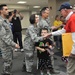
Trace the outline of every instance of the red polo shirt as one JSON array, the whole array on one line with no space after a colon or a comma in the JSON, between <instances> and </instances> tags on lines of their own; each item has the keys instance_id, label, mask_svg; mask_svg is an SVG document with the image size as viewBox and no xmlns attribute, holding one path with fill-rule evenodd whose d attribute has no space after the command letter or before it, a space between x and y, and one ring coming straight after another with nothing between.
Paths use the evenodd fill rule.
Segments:
<instances>
[{"instance_id":1,"label":"red polo shirt","mask_svg":"<svg viewBox=\"0 0 75 75\"><path fill-rule=\"evenodd\" d=\"M75 32L75 13L73 13L70 17L70 18L67 22L64 28L66 31L66 33L71 32Z\"/></svg>"}]
</instances>

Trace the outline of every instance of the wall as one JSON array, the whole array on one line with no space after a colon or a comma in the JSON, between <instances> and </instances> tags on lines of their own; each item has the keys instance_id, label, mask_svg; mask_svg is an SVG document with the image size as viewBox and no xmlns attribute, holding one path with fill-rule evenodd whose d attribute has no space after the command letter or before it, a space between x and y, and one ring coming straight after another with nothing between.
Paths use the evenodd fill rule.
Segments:
<instances>
[{"instance_id":1,"label":"wall","mask_svg":"<svg viewBox=\"0 0 75 75\"><path fill-rule=\"evenodd\" d=\"M75 0L70 0L68 1L72 4L70 5L75 5Z\"/></svg>"},{"instance_id":2,"label":"wall","mask_svg":"<svg viewBox=\"0 0 75 75\"><path fill-rule=\"evenodd\" d=\"M26 11L23 11L21 12L24 16L23 20L21 22L23 30L24 28L28 28L30 24L29 22L30 12Z\"/></svg>"},{"instance_id":3,"label":"wall","mask_svg":"<svg viewBox=\"0 0 75 75\"><path fill-rule=\"evenodd\" d=\"M48 0L48 4L49 8L52 7L52 9L50 9L50 15L51 25L53 25L54 20L56 13L56 0Z\"/></svg>"}]
</instances>

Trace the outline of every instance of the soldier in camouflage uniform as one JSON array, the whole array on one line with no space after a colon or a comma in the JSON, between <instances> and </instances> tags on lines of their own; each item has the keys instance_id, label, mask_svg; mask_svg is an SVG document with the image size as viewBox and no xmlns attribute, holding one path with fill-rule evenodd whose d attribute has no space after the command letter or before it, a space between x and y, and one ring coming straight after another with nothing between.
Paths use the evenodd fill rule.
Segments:
<instances>
[{"instance_id":1,"label":"soldier in camouflage uniform","mask_svg":"<svg viewBox=\"0 0 75 75\"><path fill-rule=\"evenodd\" d=\"M46 29L47 27L49 32L50 30L50 24L49 26L50 22L48 16L49 18L49 11L46 9L49 7L44 7L40 12L40 17L41 15L40 20L38 24L39 28L41 29L46 27Z\"/></svg>"},{"instance_id":2,"label":"soldier in camouflage uniform","mask_svg":"<svg viewBox=\"0 0 75 75\"><path fill-rule=\"evenodd\" d=\"M38 20L38 16L36 14L32 14L30 17L30 21L31 25L29 27L26 32L26 36L24 40L24 44L25 56L26 72L27 71L28 72L32 72L33 61L34 55L35 45L34 47L35 42L38 42L39 40L43 40L44 37L45 37L47 36L40 37L38 35L39 32L37 31L39 31L37 25Z\"/></svg>"},{"instance_id":3,"label":"soldier in camouflage uniform","mask_svg":"<svg viewBox=\"0 0 75 75\"><path fill-rule=\"evenodd\" d=\"M14 47L19 48L19 45L18 45L12 41L13 39L12 33L11 30L9 23L6 18L6 17L8 14L8 10L7 5L3 4L1 5L0 6L0 48L2 53L3 63L3 71L2 75L11 75L12 59L12 48Z\"/></svg>"}]
</instances>

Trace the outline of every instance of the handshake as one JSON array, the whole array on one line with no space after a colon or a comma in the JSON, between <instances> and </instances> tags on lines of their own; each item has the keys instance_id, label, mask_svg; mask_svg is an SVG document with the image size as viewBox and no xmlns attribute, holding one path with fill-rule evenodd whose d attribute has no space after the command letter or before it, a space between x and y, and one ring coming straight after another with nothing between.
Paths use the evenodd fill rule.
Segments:
<instances>
[{"instance_id":1,"label":"handshake","mask_svg":"<svg viewBox=\"0 0 75 75\"><path fill-rule=\"evenodd\" d=\"M43 38L48 38L53 35L51 33L47 33L45 34L44 34Z\"/></svg>"}]
</instances>

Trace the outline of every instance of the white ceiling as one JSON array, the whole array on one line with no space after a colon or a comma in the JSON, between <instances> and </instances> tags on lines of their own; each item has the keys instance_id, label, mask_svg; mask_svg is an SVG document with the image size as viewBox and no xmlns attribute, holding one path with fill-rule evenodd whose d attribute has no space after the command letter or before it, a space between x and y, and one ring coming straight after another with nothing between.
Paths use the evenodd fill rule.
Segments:
<instances>
[{"instance_id":1,"label":"white ceiling","mask_svg":"<svg viewBox=\"0 0 75 75\"><path fill-rule=\"evenodd\" d=\"M36 9L32 7L36 5L37 6L41 6L41 8L44 6L48 6L48 0L0 0L0 4L7 4L10 9L11 10L15 9L22 10L39 10L38 8ZM22 4L17 4L18 1L26 1L28 3Z\"/></svg>"}]
</instances>

